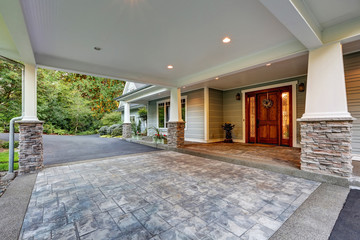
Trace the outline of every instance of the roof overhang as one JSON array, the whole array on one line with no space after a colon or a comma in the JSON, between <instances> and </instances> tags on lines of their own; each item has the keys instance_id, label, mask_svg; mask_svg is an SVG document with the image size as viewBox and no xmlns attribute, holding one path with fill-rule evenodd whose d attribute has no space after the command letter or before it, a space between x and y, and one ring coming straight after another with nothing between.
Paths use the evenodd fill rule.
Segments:
<instances>
[{"instance_id":1,"label":"roof overhang","mask_svg":"<svg viewBox=\"0 0 360 240\"><path fill-rule=\"evenodd\" d=\"M116 98L115 99L115 100L120 101L124 101L130 103L137 103L142 104L142 103L150 98L153 98L165 92L168 92L169 90L170 89L159 86L154 86L150 85L142 88L136 89L136 90L129 93Z\"/></svg>"}]
</instances>

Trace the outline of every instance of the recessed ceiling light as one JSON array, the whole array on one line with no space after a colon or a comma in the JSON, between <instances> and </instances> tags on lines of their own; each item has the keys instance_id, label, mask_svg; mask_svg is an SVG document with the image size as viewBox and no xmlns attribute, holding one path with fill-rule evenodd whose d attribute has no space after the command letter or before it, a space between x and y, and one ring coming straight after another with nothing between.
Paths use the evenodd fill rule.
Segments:
<instances>
[{"instance_id":1,"label":"recessed ceiling light","mask_svg":"<svg viewBox=\"0 0 360 240\"><path fill-rule=\"evenodd\" d=\"M215 80L219 80L219 77L216 77Z\"/></svg>"},{"instance_id":2,"label":"recessed ceiling light","mask_svg":"<svg viewBox=\"0 0 360 240\"><path fill-rule=\"evenodd\" d=\"M168 65L167 68L169 69L173 69L174 68L173 65Z\"/></svg>"},{"instance_id":3,"label":"recessed ceiling light","mask_svg":"<svg viewBox=\"0 0 360 240\"><path fill-rule=\"evenodd\" d=\"M94 47L94 50L99 51L102 49L99 47Z\"/></svg>"},{"instance_id":4,"label":"recessed ceiling light","mask_svg":"<svg viewBox=\"0 0 360 240\"><path fill-rule=\"evenodd\" d=\"M222 42L225 43L230 43L231 41L232 40L228 37L224 37L226 38L223 38Z\"/></svg>"},{"instance_id":5,"label":"recessed ceiling light","mask_svg":"<svg viewBox=\"0 0 360 240\"><path fill-rule=\"evenodd\" d=\"M267 63L266 66L271 66L271 63Z\"/></svg>"}]
</instances>

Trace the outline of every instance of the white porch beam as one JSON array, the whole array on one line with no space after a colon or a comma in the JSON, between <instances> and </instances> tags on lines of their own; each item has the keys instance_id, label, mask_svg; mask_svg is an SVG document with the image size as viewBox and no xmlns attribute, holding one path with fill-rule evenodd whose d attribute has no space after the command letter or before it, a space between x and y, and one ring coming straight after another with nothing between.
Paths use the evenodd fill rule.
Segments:
<instances>
[{"instance_id":1,"label":"white porch beam","mask_svg":"<svg viewBox=\"0 0 360 240\"><path fill-rule=\"evenodd\" d=\"M130 118L130 104L128 102L124 102L124 123L131 123Z\"/></svg>"},{"instance_id":2,"label":"white porch beam","mask_svg":"<svg viewBox=\"0 0 360 240\"><path fill-rule=\"evenodd\" d=\"M32 47L27 29L27 28L23 14L21 5L19 0L4 0L0 2L0 12L9 31L13 41L20 55L20 59L15 59L26 63L35 65L36 64Z\"/></svg>"},{"instance_id":3,"label":"white porch beam","mask_svg":"<svg viewBox=\"0 0 360 240\"><path fill-rule=\"evenodd\" d=\"M24 112L23 121L38 121L37 114L37 78L36 69L35 65L27 64L25 64L24 78L25 78L24 84L25 86L23 88L25 92L24 97Z\"/></svg>"},{"instance_id":4,"label":"white porch beam","mask_svg":"<svg viewBox=\"0 0 360 240\"><path fill-rule=\"evenodd\" d=\"M179 88L171 88L170 93L170 113L169 122L182 122L181 105L181 89Z\"/></svg>"},{"instance_id":5,"label":"white porch beam","mask_svg":"<svg viewBox=\"0 0 360 240\"><path fill-rule=\"evenodd\" d=\"M341 44L338 42L332 44L326 45L309 53L308 72L306 98L305 114L303 114L302 119L326 119L347 118L351 117L350 113L348 112L347 103L343 59L342 48Z\"/></svg>"},{"instance_id":6,"label":"white porch beam","mask_svg":"<svg viewBox=\"0 0 360 240\"><path fill-rule=\"evenodd\" d=\"M321 34L321 30L320 26L307 9L303 1L299 0L260 0L261 3L283 24L301 43L309 49L313 49L322 46Z\"/></svg>"}]
</instances>

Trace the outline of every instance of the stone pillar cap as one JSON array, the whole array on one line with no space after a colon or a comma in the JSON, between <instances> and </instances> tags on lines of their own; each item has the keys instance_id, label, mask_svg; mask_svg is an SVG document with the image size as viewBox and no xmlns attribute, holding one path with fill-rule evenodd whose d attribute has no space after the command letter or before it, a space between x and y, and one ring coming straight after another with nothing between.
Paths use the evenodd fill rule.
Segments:
<instances>
[{"instance_id":1,"label":"stone pillar cap","mask_svg":"<svg viewBox=\"0 0 360 240\"><path fill-rule=\"evenodd\" d=\"M296 120L299 122L314 122L329 121L327 122L332 121L355 121L356 119L357 118L349 117L336 117L332 118L300 118Z\"/></svg>"},{"instance_id":2,"label":"stone pillar cap","mask_svg":"<svg viewBox=\"0 0 360 240\"><path fill-rule=\"evenodd\" d=\"M23 124L35 124L44 123L44 121L36 120L18 120L20 121L16 121L16 123Z\"/></svg>"}]
</instances>

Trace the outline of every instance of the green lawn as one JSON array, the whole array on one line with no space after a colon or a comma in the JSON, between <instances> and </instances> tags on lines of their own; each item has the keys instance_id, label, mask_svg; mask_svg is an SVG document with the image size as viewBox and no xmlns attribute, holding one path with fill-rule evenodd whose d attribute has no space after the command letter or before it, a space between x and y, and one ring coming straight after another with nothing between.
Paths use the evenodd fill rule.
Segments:
<instances>
[{"instance_id":1,"label":"green lawn","mask_svg":"<svg viewBox=\"0 0 360 240\"><path fill-rule=\"evenodd\" d=\"M4 152L0 152L0 171L8 171L8 167L9 153L10 152L6 151ZM14 159L15 162L14 166L14 170L17 170L18 168L18 152L13 153L15 154Z\"/></svg>"}]
</instances>

